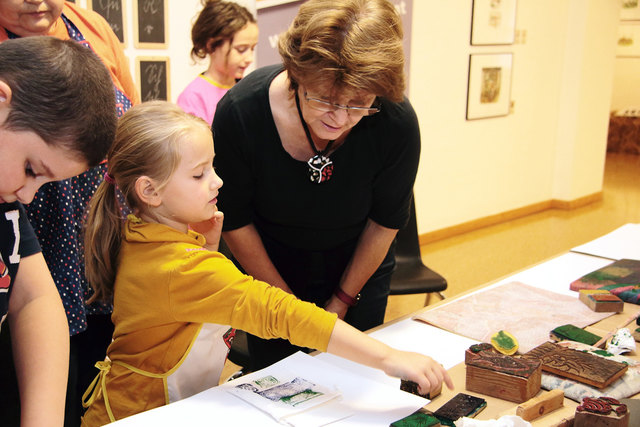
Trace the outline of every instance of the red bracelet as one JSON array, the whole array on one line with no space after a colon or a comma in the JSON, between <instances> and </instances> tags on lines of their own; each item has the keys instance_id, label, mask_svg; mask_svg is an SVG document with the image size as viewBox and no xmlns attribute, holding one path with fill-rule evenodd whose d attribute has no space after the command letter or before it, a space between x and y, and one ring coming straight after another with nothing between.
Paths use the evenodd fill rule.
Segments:
<instances>
[{"instance_id":1,"label":"red bracelet","mask_svg":"<svg viewBox=\"0 0 640 427\"><path fill-rule=\"evenodd\" d=\"M340 300L344 303L351 307L355 306L358 302L360 299L360 294L358 293L355 298L350 296L346 293L339 287L337 287L334 291L334 295Z\"/></svg>"}]
</instances>

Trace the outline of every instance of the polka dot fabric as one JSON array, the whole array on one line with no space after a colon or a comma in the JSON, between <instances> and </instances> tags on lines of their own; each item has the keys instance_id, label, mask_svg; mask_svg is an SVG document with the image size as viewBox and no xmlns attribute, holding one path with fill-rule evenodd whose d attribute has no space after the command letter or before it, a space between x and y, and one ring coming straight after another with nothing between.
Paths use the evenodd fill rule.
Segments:
<instances>
[{"instance_id":1,"label":"polka dot fabric","mask_svg":"<svg viewBox=\"0 0 640 427\"><path fill-rule=\"evenodd\" d=\"M70 335L78 334L87 328L86 314L109 314L112 310L111 304L97 303L88 306L84 303L91 295L92 291L84 276L82 241L82 224L88 202L101 182L106 171L106 162L78 176L65 180L46 184L37 192L33 202L26 207L29 218L41 244L45 259L60 293L69 323ZM67 28L70 38L90 48L90 44L73 24L63 14L62 18ZM131 107L131 101L119 90L114 87L116 96L116 112L119 117Z\"/></svg>"}]
</instances>

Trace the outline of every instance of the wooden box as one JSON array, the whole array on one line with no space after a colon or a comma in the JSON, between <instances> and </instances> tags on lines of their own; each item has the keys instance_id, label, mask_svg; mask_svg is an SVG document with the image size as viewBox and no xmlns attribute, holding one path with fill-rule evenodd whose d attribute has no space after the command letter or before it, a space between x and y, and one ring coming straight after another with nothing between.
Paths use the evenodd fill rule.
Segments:
<instances>
[{"instance_id":1,"label":"wooden box","mask_svg":"<svg viewBox=\"0 0 640 427\"><path fill-rule=\"evenodd\" d=\"M495 351L490 344L483 343L470 346L465 353L466 375L466 386L467 390L518 403L524 402L532 398L539 392L541 384L541 362L534 360L526 359L516 356L504 355Z\"/></svg>"},{"instance_id":2,"label":"wooden box","mask_svg":"<svg viewBox=\"0 0 640 427\"><path fill-rule=\"evenodd\" d=\"M626 406L615 399L607 397L595 398L588 397L583 399L582 403L576 408L574 423L574 427L628 427L630 415Z\"/></svg>"},{"instance_id":3,"label":"wooden box","mask_svg":"<svg viewBox=\"0 0 640 427\"><path fill-rule=\"evenodd\" d=\"M606 290L594 289L583 289L579 291L579 299L592 310L596 312L622 312L624 309L624 302L617 296Z\"/></svg>"}]
</instances>

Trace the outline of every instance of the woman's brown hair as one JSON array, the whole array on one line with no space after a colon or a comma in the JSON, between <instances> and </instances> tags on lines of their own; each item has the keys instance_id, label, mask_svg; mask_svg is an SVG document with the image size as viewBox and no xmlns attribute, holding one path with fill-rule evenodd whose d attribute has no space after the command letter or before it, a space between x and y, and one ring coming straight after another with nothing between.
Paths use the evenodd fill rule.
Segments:
<instances>
[{"instance_id":1,"label":"woman's brown hair","mask_svg":"<svg viewBox=\"0 0 640 427\"><path fill-rule=\"evenodd\" d=\"M402 101L405 87L404 66L404 56L402 43L403 33L400 17L389 0L309 0L301 5L298 14L290 27L279 39L279 51L290 79L292 90L296 90L299 84L310 85L326 85L339 90L343 89L366 92L395 101Z\"/></svg>"}]
</instances>

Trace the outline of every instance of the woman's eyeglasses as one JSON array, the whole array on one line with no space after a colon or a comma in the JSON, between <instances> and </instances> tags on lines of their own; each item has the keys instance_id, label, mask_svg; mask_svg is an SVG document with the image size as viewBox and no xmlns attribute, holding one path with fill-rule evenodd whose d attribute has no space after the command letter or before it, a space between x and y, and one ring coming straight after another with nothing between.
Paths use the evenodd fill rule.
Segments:
<instances>
[{"instance_id":1,"label":"woman's eyeglasses","mask_svg":"<svg viewBox=\"0 0 640 427\"><path fill-rule=\"evenodd\" d=\"M351 117L358 117L369 116L379 112L380 108L377 99L371 107L363 107L347 106L333 103L320 99L309 97L305 90L304 97L310 107L316 110L324 112L334 112L338 110L345 110Z\"/></svg>"}]
</instances>

